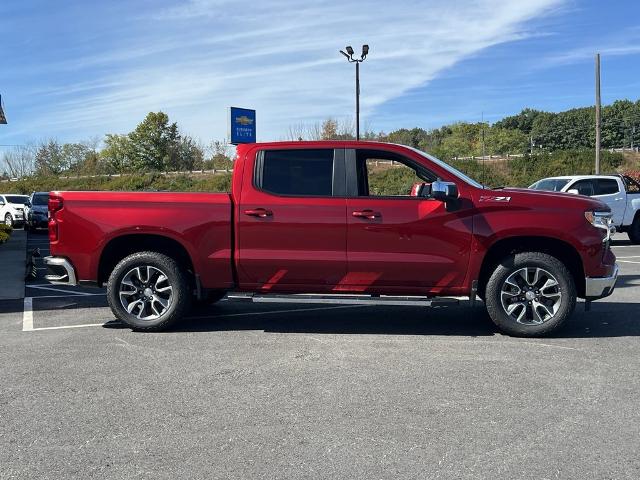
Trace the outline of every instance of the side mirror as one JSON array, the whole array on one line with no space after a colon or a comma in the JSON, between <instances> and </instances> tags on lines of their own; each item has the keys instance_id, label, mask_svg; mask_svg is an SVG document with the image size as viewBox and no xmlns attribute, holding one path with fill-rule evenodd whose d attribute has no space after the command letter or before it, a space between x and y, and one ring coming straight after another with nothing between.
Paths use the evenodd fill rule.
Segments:
<instances>
[{"instance_id":1,"label":"side mirror","mask_svg":"<svg viewBox=\"0 0 640 480\"><path fill-rule=\"evenodd\" d=\"M568 192L566 193L572 194L579 195L579 190L577 189L570 189L566 191Z\"/></svg>"},{"instance_id":2,"label":"side mirror","mask_svg":"<svg viewBox=\"0 0 640 480\"><path fill-rule=\"evenodd\" d=\"M431 197L435 199L443 202L447 202L458 199L459 193L456 184L451 182L438 181L434 181L431 185Z\"/></svg>"}]
</instances>

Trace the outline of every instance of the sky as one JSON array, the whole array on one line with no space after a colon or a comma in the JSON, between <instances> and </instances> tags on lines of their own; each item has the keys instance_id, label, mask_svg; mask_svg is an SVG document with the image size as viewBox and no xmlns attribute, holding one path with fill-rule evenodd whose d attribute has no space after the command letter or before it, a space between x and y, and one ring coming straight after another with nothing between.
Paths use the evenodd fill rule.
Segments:
<instances>
[{"instance_id":1,"label":"sky","mask_svg":"<svg viewBox=\"0 0 640 480\"><path fill-rule=\"evenodd\" d=\"M66 143L132 130L149 111L165 111L183 132L207 143L227 137L227 109L230 105L257 109L258 141L285 140L290 126L319 122L331 116L345 122L354 118L354 69L338 51L351 44L358 53L362 44L370 44L370 54L361 67L361 128L377 132L412 127L433 128L456 121L496 121L527 107L555 111L594 104L594 53L602 53L602 99L605 104L621 98L640 99L640 2L636 0L333 0L315 1L256 0L249 2L226 0L112 0L103 2L80 0L1 0L0 5L0 93L9 125L0 125L0 145L14 145L54 138Z\"/></svg>"}]
</instances>

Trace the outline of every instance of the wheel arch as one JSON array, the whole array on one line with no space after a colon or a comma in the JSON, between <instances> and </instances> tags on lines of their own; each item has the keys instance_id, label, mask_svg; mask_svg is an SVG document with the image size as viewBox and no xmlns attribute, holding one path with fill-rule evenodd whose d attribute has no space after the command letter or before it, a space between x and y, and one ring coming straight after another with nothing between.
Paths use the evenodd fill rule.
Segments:
<instances>
[{"instance_id":1,"label":"wheel arch","mask_svg":"<svg viewBox=\"0 0 640 480\"><path fill-rule=\"evenodd\" d=\"M97 276L97 281L98 285L104 284L108 279L115 266L124 258L134 253L145 251L151 251L164 254L174 259L180 264L185 266L192 279L195 275L194 263L186 247L178 241L167 236L156 234L139 234L124 234L111 239L105 246L101 253L98 265Z\"/></svg>"},{"instance_id":2,"label":"wheel arch","mask_svg":"<svg viewBox=\"0 0 640 480\"><path fill-rule=\"evenodd\" d=\"M585 277L583 263L578 251L570 244L556 238L541 236L519 236L497 240L488 250L483 259L478 278L478 294L484 298L484 294L487 283L491 274L502 259L509 255L526 252L539 252L548 254L556 258L566 266L573 277L578 297L584 297L585 289Z\"/></svg>"}]
</instances>

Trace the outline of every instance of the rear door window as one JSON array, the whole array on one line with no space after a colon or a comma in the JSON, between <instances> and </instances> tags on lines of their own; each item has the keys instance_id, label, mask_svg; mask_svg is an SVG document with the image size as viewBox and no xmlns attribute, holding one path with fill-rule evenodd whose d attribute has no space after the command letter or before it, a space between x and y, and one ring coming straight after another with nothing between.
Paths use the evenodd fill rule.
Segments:
<instances>
[{"instance_id":1,"label":"rear door window","mask_svg":"<svg viewBox=\"0 0 640 480\"><path fill-rule=\"evenodd\" d=\"M597 185L596 195L610 195L615 194L619 192L619 187L618 182L614 179L596 179Z\"/></svg>"},{"instance_id":2,"label":"rear door window","mask_svg":"<svg viewBox=\"0 0 640 480\"><path fill-rule=\"evenodd\" d=\"M258 171L256 177L257 187L265 191L279 195L304 196L332 196L333 190L333 161L334 153L333 149L295 149L291 150L268 150L263 152L263 158L258 164Z\"/></svg>"}]
</instances>

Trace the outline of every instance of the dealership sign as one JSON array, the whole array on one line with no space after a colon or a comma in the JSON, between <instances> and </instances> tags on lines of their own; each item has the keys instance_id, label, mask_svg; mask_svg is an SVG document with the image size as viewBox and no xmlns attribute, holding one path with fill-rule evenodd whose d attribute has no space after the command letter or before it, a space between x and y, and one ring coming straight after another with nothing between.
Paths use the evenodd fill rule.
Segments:
<instances>
[{"instance_id":1,"label":"dealership sign","mask_svg":"<svg viewBox=\"0 0 640 480\"><path fill-rule=\"evenodd\" d=\"M231 144L254 143L256 142L256 111L254 110L234 107L230 107L229 110L230 130L229 135Z\"/></svg>"}]
</instances>

